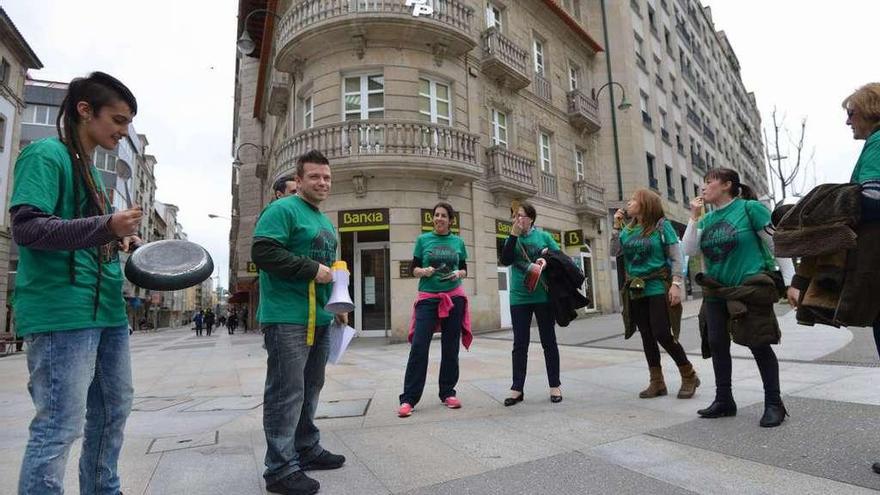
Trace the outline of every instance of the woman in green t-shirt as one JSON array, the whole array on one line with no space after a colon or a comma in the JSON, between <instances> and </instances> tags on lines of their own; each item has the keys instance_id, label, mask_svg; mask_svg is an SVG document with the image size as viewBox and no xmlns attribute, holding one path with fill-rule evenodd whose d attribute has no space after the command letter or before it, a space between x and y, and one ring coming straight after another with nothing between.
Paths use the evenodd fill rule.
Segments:
<instances>
[{"instance_id":1,"label":"woman in green t-shirt","mask_svg":"<svg viewBox=\"0 0 880 495\"><path fill-rule=\"evenodd\" d=\"M710 170L706 175L702 195L691 202L691 216L683 241L686 254L693 256L702 254L705 266L705 275L716 281L724 287L739 287L749 278L759 274L781 270L785 285L790 285L793 269L790 259L773 259L772 237L767 228L770 223L770 213L766 206L756 200L753 190L740 182L739 174L733 170L720 168ZM716 384L716 400L708 407L697 412L703 418L715 418L736 415L737 409L732 393L732 363L730 351L731 338L728 329L729 312L726 300L706 297L702 308L706 323ZM749 346L759 369L765 391L765 409L759 424L764 427L774 427L782 423L787 413L781 399L778 361L770 343ZM710 204L715 208L700 219L705 204ZM761 341L775 339L778 344L778 336L771 335ZM772 307L761 313L773 315Z\"/></svg>"},{"instance_id":2,"label":"woman in green t-shirt","mask_svg":"<svg viewBox=\"0 0 880 495\"><path fill-rule=\"evenodd\" d=\"M399 417L409 417L420 399L425 385L431 339L438 328L441 332L441 363L439 377L439 398L446 407L457 410L462 405L456 394L455 387L459 377L458 353L463 330L469 333L469 328L462 328L466 325L467 299L461 283L467 274L467 251L462 239L451 232L451 224L456 215L450 203L440 202L433 209L433 231L420 235L415 242L411 266L412 274L419 278L419 292L414 309L414 326L410 334L411 347L404 380L404 391L399 397L400 405L398 413Z\"/></svg>"},{"instance_id":3,"label":"woman in green t-shirt","mask_svg":"<svg viewBox=\"0 0 880 495\"><path fill-rule=\"evenodd\" d=\"M122 290L123 279L118 252L140 242L136 235L143 215L139 208L113 212L99 172L92 159L98 146L111 150L127 135L138 106L133 95L119 80L97 71L87 77L72 80L59 110L57 124L58 136L29 144L16 160L14 188L10 204L13 236L20 249L14 304L18 333L27 340L28 386L36 410L19 477L19 494L61 494L68 451L77 438L84 435L79 468L81 493L118 493L121 487L116 465L122 445L124 426L131 407L133 393L129 348L129 332Z\"/></svg>"},{"instance_id":4,"label":"woman in green t-shirt","mask_svg":"<svg viewBox=\"0 0 880 495\"><path fill-rule=\"evenodd\" d=\"M534 206L523 201L514 213L510 234L502 250L501 261L502 266L512 266L509 285L511 321L514 336L512 356L513 377L510 396L504 400L504 406L513 406L524 399L523 391L526 375L532 316L537 320L550 389L550 400L555 403L561 402L560 362L555 330L555 322L548 299L545 276L542 272L546 262L542 256L548 249L559 250L559 246L549 233L535 227L536 213ZM541 274L537 281L532 280L536 274Z\"/></svg>"},{"instance_id":5,"label":"woman in green t-shirt","mask_svg":"<svg viewBox=\"0 0 880 495\"><path fill-rule=\"evenodd\" d=\"M661 358L658 344L664 348L679 368L682 380L678 398L692 398L700 382L681 345L672 335L670 306L680 306L682 293L683 263L679 238L671 223L665 218L661 198L655 192L645 189L638 189L626 205L626 213L632 220L624 225L625 214L623 210L618 210L615 215L611 243L611 256L623 255L628 284L624 296L629 298L629 320L637 327L642 339L644 353L649 367L650 379L648 387L638 394L640 398L650 398L666 395L667 391L661 367ZM641 280L645 283L631 283Z\"/></svg>"}]
</instances>

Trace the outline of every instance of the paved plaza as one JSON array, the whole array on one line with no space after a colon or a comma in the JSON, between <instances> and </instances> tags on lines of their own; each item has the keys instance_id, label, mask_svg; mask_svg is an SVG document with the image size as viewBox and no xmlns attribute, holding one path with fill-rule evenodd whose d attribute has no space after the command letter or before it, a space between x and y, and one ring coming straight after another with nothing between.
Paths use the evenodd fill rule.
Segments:
<instances>
[{"instance_id":1,"label":"paved plaza","mask_svg":"<svg viewBox=\"0 0 880 495\"><path fill-rule=\"evenodd\" d=\"M510 385L510 334L503 331L477 336L469 352L461 352L460 411L443 408L437 397L439 342L435 341L426 394L410 418L398 419L395 414L409 346L388 344L382 339L356 339L340 365L329 365L319 415L324 447L349 459L341 470L312 473L326 494L566 494L570 493L661 494L707 493L854 494L880 491L880 478L869 466L880 457L880 374L869 329L799 328L790 313L780 309L784 340L778 348L784 399L792 416L778 429L758 428L763 399L760 377L747 349L734 347L734 393L739 406L738 417L715 420L698 419L694 411L709 404L713 396L711 361L700 359L694 302L686 310L682 339L704 383L693 400L675 399L680 378L670 358L663 358L671 396L645 400L636 395L647 384L647 370L637 337L624 342L619 315L589 317L559 330L564 402L555 405L549 402L540 343L532 345L524 402L508 409L501 405ZM136 397L120 462L125 494L261 494L265 443L261 426L265 355L258 333L196 337L187 327L133 336L131 343ZM0 360L0 493L14 493L32 408L26 389L26 360L22 353ZM68 492L76 494L76 445L66 477Z\"/></svg>"}]
</instances>

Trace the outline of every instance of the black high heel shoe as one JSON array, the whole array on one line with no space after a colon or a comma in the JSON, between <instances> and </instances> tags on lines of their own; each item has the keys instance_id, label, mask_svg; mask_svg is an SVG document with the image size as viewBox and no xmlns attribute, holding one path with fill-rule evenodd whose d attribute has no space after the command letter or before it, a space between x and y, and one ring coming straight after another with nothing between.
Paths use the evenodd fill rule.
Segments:
<instances>
[{"instance_id":1,"label":"black high heel shoe","mask_svg":"<svg viewBox=\"0 0 880 495\"><path fill-rule=\"evenodd\" d=\"M789 416L783 402L777 403L765 403L765 409L762 417L759 423L761 427L775 427L780 425L785 420L785 416Z\"/></svg>"},{"instance_id":2,"label":"black high heel shoe","mask_svg":"<svg viewBox=\"0 0 880 495\"><path fill-rule=\"evenodd\" d=\"M515 397L511 397L505 398L504 402L504 406L507 407L512 406L524 400L524 395L522 392L518 397L514 398Z\"/></svg>"}]
</instances>

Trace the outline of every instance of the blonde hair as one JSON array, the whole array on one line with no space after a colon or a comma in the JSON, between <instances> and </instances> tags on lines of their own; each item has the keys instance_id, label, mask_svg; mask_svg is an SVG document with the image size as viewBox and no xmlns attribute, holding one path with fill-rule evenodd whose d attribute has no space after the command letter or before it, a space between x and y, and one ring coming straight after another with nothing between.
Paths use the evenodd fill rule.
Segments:
<instances>
[{"instance_id":1,"label":"blonde hair","mask_svg":"<svg viewBox=\"0 0 880 495\"><path fill-rule=\"evenodd\" d=\"M858 89L842 101L842 107L848 110L852 109L857 111L867 120L875 123L875 130L880 124L880 83L868 83Z\"/></svg>"},{"instance_id":2,"label":"blonde hair","mask_svg":"<svg viewBox=\"0 0 880 495\"><path fill-rule=\"evenodd\" d=\"M628 227L633 228L637 225L642 226L642 236L646 237L652 233L656 227L660 219L665 216L660 196L653 191L644 188L636 190L633 194L633 198L639 205L639 221L633 219Z\"/></svg>"}]
</instances>

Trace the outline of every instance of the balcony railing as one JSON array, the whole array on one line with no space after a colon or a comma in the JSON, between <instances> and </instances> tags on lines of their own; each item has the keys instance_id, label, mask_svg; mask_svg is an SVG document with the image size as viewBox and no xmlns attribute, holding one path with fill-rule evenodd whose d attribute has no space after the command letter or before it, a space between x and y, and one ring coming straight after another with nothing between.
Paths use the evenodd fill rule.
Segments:
<instances>
[{"instance_id":1,"label":"balcony railing","mask_svg":"<svg viewBox=\"0 0 880 495\"><path fill-rule=\"evenodd\" d=\"M716 141L715 138L715 134L709 126L704 123L703 126L703 134L707 141L711 142L714 145Z\"/></svg>"},{"instance_id":2,"label":"balcony railing","mask_svg":"<svg viewBox=\"0 0 880 495\"><path fill-rule=\"evenodd\" d=\"M500 81L505 85L514 89L520 89L530 84L527 70L528 54L526 50L520 47L493 27L486 30L481 36L482 40L483 57L482 68L483 72L495 79Z\"/></svg>"},{"instance_id":3,"label":"balcony railing","mask_svg":"<svg viewBox=\"0 0 880 495\"><path fill-rule=\"evenodd\" d=\"M298 156L312 149L320 151L329 159L350 159L343 168L356 168L369 164L374 167L392 166L416 171L414 164L423 159L436 159L435 165L430 168L440 173L450 173L478 177L482 175L476 154L480 136L446 126L424 122L397 120L372 119L345 122L316 127L298 133L286 141L277 152L277 160L282 170L292 169Z\"/></svg>"},{"instance_id":4,"label":"balcony railing","mask_svg":"<svg viewBox=\"0 0 880 495\"><path fill-rule=\"evenodd\" d=\"M574 183L575 195L574 193L576 210L580 213L588 214L597 217L602 217L606 214L605 210L604 191L602 187L592 184L584 180L579 180Z\"/></svg>"},{"instance_id":5,"label":"balcony railing","mask_svg":"<svg viewBox=\"0 0 880 495\"><path fill-rule=\"evenodd\" d=\"M704 172L708 170L706 160L700 155L696 153L692 153L691 157L692 163L695 167Z\"/></svg>"},{"instance_id":6,"label":"balcony railing","mask_svg":"<svg viewBox=\"0 0 880 495\"><path fill-rule=\"evenodd\" d=\"M558 198L557 180L556 176L546 172L541 172L541 193L545 196L551 198Z\"/></svg>"},{"instance_id":7,"label":"balcony railing","mask_svg":"<svg viewBox=\"0 0 880 495\"><path fill-rule=\"evenodd\" d=\"M541 98L547 101L552 101L551 86L550 81L545 78L541 75L535 74L534 79L534 93Z\"/></svg>"},{"instance_id":8,"label":"balcony railing","mask_svg":"<svg viewBox=\"0 0 880 495\"><path fill-rule=\"evenodd\" d=\"M368 40L412 41L412 33L418 33L418 42L443 45L444 50L453 55L459 55L470 50L477 44L470 33L475 11L462 0L431 0L433 14L414 16L412 7L402 0L301 0L287 10L278 23L278 45L280 49L276 66L288 72L290 67L295 67L297 60L318 54L330 44L349 41L354 34L362 36ZM351 31L354 24L360 29L356 32Z\"/></svg>"},{"instance_id":9,"label":"balcony railing","mask_svg":"<svg viewBox=\"0 0 880 495\"><path fill-rule=\"evenodd\" d=\"M591 96L584 93L579 89L575 89L567 94L568 112L569 122L574 126L580 129L585 129L591 132L598 131L601 126L599 118L598 103L596 99Z\"/></svg>"},{"instance_id":10,"label":"balcony railing","mask_svg":"<svg viewBox=\"0 0 880 495\"><path fill-rule=\"evenodd\" d=\"M687 118L688 122L694 126L698 130L702 131L702 122L699 116L691 107L687 107Z\"/></svg>"},{"instance_id":11,"label":"balcony railing","mask_svg":"<svg viewBox=\"0 0 880 495\"><path fill-rule=\"evenodd\" d=\"M500 145L490 147L486 150L487 162L486 172L488 188L492 193L505 192L516 195L531 196L535 194L537 190L534 179L535 161L515 153Z\"/></svg>"}]
</instances>

